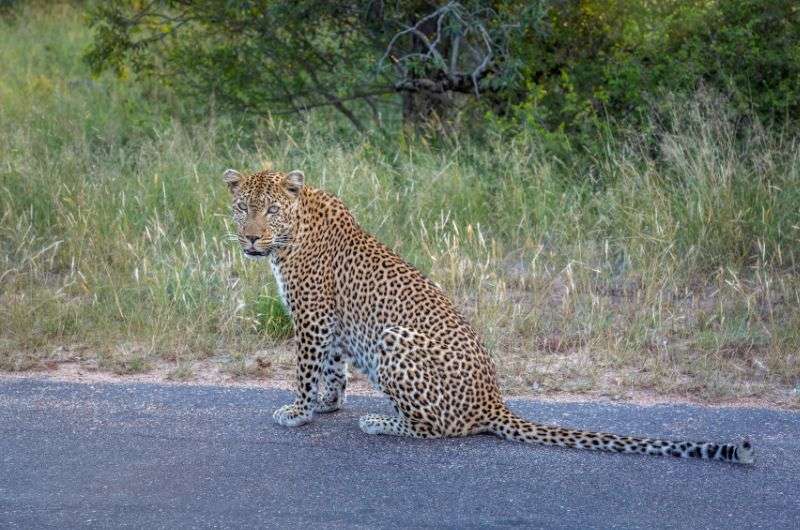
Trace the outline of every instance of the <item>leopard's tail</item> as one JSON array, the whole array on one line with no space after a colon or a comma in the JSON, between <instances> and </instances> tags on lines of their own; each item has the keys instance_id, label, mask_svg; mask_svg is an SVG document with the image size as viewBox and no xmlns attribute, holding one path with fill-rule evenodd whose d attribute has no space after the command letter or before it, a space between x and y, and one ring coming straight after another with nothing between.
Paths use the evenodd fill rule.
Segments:
<instances>
[{"instance_id":1,"label":"leopard's tail","mask_svg":"<svg viewBox=\"0 0 800 530\"><path fill-rule=\"evenodd\" d=\"M507 410L503 410L499 417L489 422L487 431L507 440L536 444L623 453L635 453L660 456L665 455L683 458L697 458L743 464L752 464L754 460L754 451L751 443L746 440L739 444L720 444L709 442L675 441L625 436L607 433L584 431L556 426L541 425L519 417Z\"/></svg>"}]
</instances>

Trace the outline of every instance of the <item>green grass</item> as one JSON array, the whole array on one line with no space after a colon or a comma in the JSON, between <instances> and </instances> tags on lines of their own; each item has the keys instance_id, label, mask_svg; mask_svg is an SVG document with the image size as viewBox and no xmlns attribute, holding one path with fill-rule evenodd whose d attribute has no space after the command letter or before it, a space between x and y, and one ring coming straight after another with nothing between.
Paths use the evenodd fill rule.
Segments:
<instances>
[{"instance_id":1,"label":"green grass","mask_svg":"<svg viewBox=\"0 0 800 530\"><path fill-rule=\"evenodd\" d=\"M252 305L257 321L256 330L276 339L286 339L292 336L293 330L291 318L287 314L278 298L267 293L259 296Z\"/></svg>"},{"instance_id":2,"label":"green grass","mask_svg":"<svg viewBox=\"0 0 800 530\"><path fill-rule=\"evenodd\" d=\"M32 7L0 29L0 237L0 370L28 370L58 356L63 345L106 372L139 373L161 362L173 363L172 379L192 378L192 361L219 357L234 376L266 372L253 361L255 352L288 338L290 325L280 306L268 268L245 262L230 234L226 191L219 178L224 169L302 168L311 184L341 195L365 227L443 285L487 338L506 391L567 390L623 395L632 389L715 400L757 395L797 405L800 379L800 153L797 136L775 133L753 124L742 139L719 98L705 94L678 105L648 133L632 132L608 141L603 152L558 159L549 154L536 136L433 143L395 138L394 142L345 136L324 112L291 123L256 118L247 126L216 115L201 123L182 120L179 105L157 89L110 77L92 78L79 58L90 37L74 7L55 5L43 12Z\"/></svg>"}]
</instances>

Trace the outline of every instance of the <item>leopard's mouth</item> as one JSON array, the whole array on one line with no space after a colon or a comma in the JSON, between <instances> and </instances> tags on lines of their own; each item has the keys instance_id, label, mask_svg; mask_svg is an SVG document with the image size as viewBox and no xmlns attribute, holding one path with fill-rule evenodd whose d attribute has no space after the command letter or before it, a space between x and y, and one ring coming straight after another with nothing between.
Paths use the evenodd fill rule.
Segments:
<instances>
[{"instance_id":1,"label":"leopard's mouth","mask_svg":"<svg viewBox=\"0 0 800 530\"><path fill-rule=\"evenodd\" d=\"M268 251L261 251L254 249L246 249L245 248L244 253L249 256L260 257L266 256L268 255Z\"/></svg>"}]
</instances>

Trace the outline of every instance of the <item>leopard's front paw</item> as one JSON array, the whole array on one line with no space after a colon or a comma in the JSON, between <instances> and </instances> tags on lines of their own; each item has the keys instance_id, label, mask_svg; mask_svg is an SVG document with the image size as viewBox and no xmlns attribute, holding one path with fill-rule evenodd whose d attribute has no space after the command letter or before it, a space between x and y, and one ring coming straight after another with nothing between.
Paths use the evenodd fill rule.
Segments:
<instances>
[{"instance_id":1,"label":"leopard's front paw","mask_svg":"<svg viewBox=\"0 0 800 530\"><path fill-rule=\"evenodd\" d=\"M320 413L330 413L339 410L342 406L344 400L342 392L337 394L327 394L323 396L320 396L315 408L315 412Z\"/></svg>"},{"instance_id":2,"label":"leopard's front paw","mask_svg":"<svg viewBox=\"0 0 800 530\"><path fill-rule=\"evenodd\" d=\"M289 427L295 427L303 425L311 421L312 417L311 413L303 411L301 408L294 404L290 404L279 408L273 413L273 420L278 424Z\"/></svg>"}]
</instances>

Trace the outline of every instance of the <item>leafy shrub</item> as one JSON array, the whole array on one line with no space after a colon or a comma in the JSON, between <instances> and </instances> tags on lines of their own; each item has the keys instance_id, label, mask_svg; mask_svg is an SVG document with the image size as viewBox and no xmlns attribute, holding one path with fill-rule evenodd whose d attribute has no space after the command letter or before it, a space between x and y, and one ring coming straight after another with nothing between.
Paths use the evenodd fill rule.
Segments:
<instances>
[{"instance_id":1,"label":"leafy shrub","mask_svg":"<svg viewBox=\"0 0 800 530\"><path fill-rule=\"evenodd\" d=\"M693 94L701 85L728 95L741 115L747 115L751 107L762 120L770 122L800 115L800 9L794 0L730 0L720 1L692 0L653 2L642 0L587 0L555 3L549 9L548 30L543 33L530 32L516 44L515 54L524 66L517 91L508 91L506 103L511 110L507 123L519 127L543 128L547 131L565 131L574 136L594 135L601 123L625 121L642 124L649 111L668 93Z\"/></svg>"}]
</instances>

